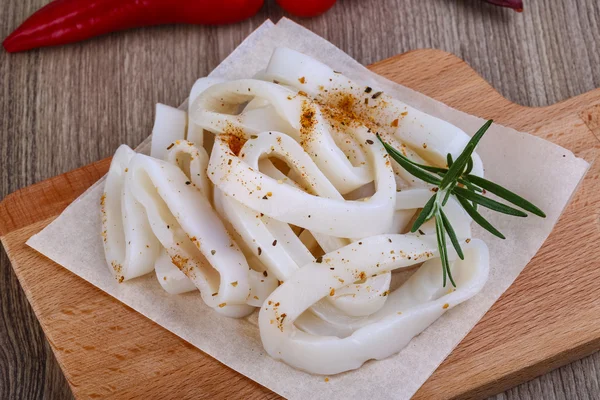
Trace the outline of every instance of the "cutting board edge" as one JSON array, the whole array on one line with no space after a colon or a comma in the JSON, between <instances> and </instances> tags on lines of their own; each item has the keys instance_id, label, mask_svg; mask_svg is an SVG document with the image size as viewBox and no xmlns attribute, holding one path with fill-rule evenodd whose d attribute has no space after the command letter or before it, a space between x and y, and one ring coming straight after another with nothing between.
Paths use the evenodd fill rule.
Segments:
<instances>
[{"instance_id":1,"label":"cutting board edge","mask_svg":"<svg viewBox=\"0 0 600 400\"><path fill-rule=\"evenodd\" d=\"M595 353L600 350L600 336L587 342L583 342L578 346L572 349L557 354L551 358L537 363L533 363L528 366L521 369L505 375L496 380L491 381L487 384L467 392L462 395L453 398L453 400L484 399L512 388L518 385L529 381L576 361Z\"/></svg>"},{"instance_id":2,"label":"cutting board edge","mask_svg":"<svg viewBox=\"0 0 600 400\"><path fill-rule=\"evenodd\" d=\"M467 62L456 55L441 49L429 48L423 48L412 50L381 60L369 65L368 68L374 72L386 65L393 62L397 62L399 58L406 58L414 56L422 57L429 56L433 58L450 60L450 62L461 66L461 68L469 68L477 78L491 93L486 93L486 97L493 95L497 101L499 101L514 108L518 108L525 112L529 111L556 110L556 111L574 107L577 107L576 113L582 112L589 108L600 104L600 87L588 91L559 101L555 103L542 106L530 106L521 104L511 100L506 97L483 77L480 73ZM412 88L410 84L402 84ZM427 94L425 91L421 93ZM391 79L386 77L390 81ZM457 108L449 104L452 107Z\"/></svg>"}]
</instances>

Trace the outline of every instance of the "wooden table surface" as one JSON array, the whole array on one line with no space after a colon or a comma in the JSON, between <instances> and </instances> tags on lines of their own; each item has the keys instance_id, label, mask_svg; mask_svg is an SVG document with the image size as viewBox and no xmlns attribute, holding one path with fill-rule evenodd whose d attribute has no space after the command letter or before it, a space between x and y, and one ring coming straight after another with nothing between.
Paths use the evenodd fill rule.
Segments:
<instances>
[{"instance_id":1,"label":"wooden table surface","mask_svg":"<svg viewBox=\"0 0 600 400\"><path fill-rule=\"evenodd\" d=\"M206 74L231 52L250 32L268 18L275 21L285 15L271 0L253 19L236 25L221 27L169 26L117 33L80 44L13 55L0 52L0 198L20 188L111 155L121 142L135 146L151 132L154 104L158 102L177 105L185 99L195 79ZM522 13L493 7L476 0L341 0L325 16L307 20L295 20L340 47L365 65L412 49L437 48L453 53L465 60L509 100L529 106L549 105L600 86L600 3L596 0L525 0L526 10ZM67 399L73 396L2 249L0 257L0 393L1 399ZM600 394L600 352L498 395L496 399L596 399ZM4 0L0 12L0 36L5 37L28 16L49 0Z\"/></svg>"}]
</instances>

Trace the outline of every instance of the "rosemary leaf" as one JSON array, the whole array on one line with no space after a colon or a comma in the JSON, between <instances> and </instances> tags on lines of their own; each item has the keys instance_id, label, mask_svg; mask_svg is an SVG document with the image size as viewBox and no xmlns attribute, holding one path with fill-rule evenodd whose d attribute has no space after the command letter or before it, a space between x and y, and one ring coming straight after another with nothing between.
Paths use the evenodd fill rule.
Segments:
<instances>
[{"instance_id":1,"label":"rosemary leaf","mask_svg":"<svg viewBox=\"0 0 600 400\"><path fill-rule=\"evenodd\" d=\"M457 180L458 182L471 190L479 192L482 192L482 189L478 187L467 179L463 177L459 177ZM444 177L446 172L444 171L440 171L436 173L443 178Z\"/></svg>"},{"instance_id":2,"label":"rosemary leaf","mask_svg":"<svg viewBox=\"0 0 600 400\"><path fill-rule=\"evenodd\" d=\"M436 217L436 236L439 254L442 265L443 275L443 287L447 286L446 285L447 275L447 261L446 252L447 250L445 244L445 235L443 227L439 220Z\"/></svg>"},{"instance_id":3,"label":"rosemary leaf","mask_svg":"<svg viewBox=\"0 0 600 400\"><path fill-rule=\"evenodd\" d=\"M451 154L449 153L448 152L446 159L447 157L447 165L449 169L452 166L453 162L453 158Z\"/></svg>"},{"instance_id":4,"label":"rosemary leaf","mask_svg":"<svg viewBox=\"0 0 600 400\"><path fill-rule=\"evenodd\" d=\"M406 156L393 147L386 143L383 145L387 144L389 147L391 149L408 162L415 166L419 167L427 171L437 173L444 173L448 171L448 169L444 168L426 165L418 163L415 162L411 160ZM380 140L381 142L381 138L378 136ZM387 146L386 149L387 151Z\"/></svg>"},{"instance_id":5,"label":"rosemary leaf","mask_svg":"<svg viewBox=\"0 0 600 400\"><path fill-rule=\"evenodd\" d=\"M467 189L472 191L475 192L475 188L477 187L474 186L467 186ZM477 210L477 203L473 202L471 202L472 205L475 210ZM480 190L481 192L481 189Z\"/></svg>"},{"instance_id":6,"label":"rosemary leaf","mask_svg":"<svg viewBox=\"0 0 600 400\"><path fill-rule=\"evenodd\" d=\"M416 232L427 219L430 218L430 214L433 209L435 203L436 195L434 194L428 201L423 208L421 212L416 219L411 229L412 233Z\"/></svg>"},{"instance_id":7,"label":"rosemary leaf","mask_svg":"<svg viewBox=\"0 0 600 400\"><path fill-rule=\"evenodd\" d=\"M458 178L458 183L460 183L462 184L470 190L473 191L480 192L481 194L482 190L482 189L476 186L476 185L469 181L465 178Z\"/></svg>"},{"instance_id":8,"label":"rosemary leaf","mask_svg":"<svg viewBox=\"0 0 600 400\"><path fill-rule=\"evenodd\" d=\"M443 286L446 287L446 276L448 277L452 285L456 287L455 283L452 276L448 259L447 247L446 242L446 236L444 227L441 215L438 211L435 218L436 226L436 233L438 245L438 249L440 253L440 257L442 262L443 272Z\"/></svg>"},{"instance_id":9,"label":"rosemary leaf","mask_svg":"<svg viewBox=\"0 0 600 400\"><path fill-rule=\"evenodd\" d=\"M413 165L421 168L430 172L439 173L446 173L448 169L444 168L436 167L417 163L411 160L407 157L401 154L402 157L404 158Z\"/></svg>"},{"instance_id":10,"label":"rosemary leaf","mask_svg":"<svg viewBox=\"0 0 600 400\"><path fill-rule=\"evenodd\" d=\"M468 175L468 180L473 183L505 200L506 200L517 206L538 216L545 218L546 216L544 212L530 202L505 188L495 183L478 176Z\"/></svg>"},{"instance_id":11,"label":"rosemary leaf","mask_svg":"<svg viewBox=\"0 0 600 400\"><path fill-rule=\"evenodd\" d=\"M449 187L449 188L446 192L444 198L442 202L442 206L445 206L447 202L448 201L453 189L456 184L456 182L453 186Z\"/></svg>"},{"instance_id":12,"label":"rosemary leaf","mask_svg":"<svg viewBox=\"0 0 600 400\"><path fill-rule=\"evenodd\" d=\"M520 210L519 210L481 195L460 187L456 187L453 189L453 193L458 196L463 197L468 200L472 201L492 210L509 215L517 216L521 217L525 217L528 215Z\"/></svg>"},{"instance_id":13,"label":"rosemary leaf","mask_svg":"<svg viewBox=\"0 0 600 400\"><path fill-rule=\"evenodd\" d=\"M492 234L502 239L505 239L505 236L492 225L480 214L476 210L468 201L461 197L457 197L457 199L465 210L469 215L475 222Z\"/></svg>"},{"instance_id":14,"label":"rosemary leaf","mask_svg":"<svg viewBox=\"0 0 600 400\"><path fill-rule=\"evenodd\" d=\"M445 168L443 168L426 165L417 163L411 160L401 152L390 145L386 142L383 141L379 134L375 134L379 140L385 147L386 151L395 153L399 157L403 158L407 162L422 169L432 172L445 172L448 170Z\"/></svg>"},{"instance_id":15,"label":"rosemary leaf","mask_svg":"<svg viewBox=\"0 0 600 400\"><path fill-rule=\"evenodd\" d=\"M451 166L440 184L440 187L443 191L445 189L462 174L474 151L476 146L482 137L492 124L493 120L488 120L469 141L463 151Z\"/></svg>"},{"instance_id":16,"label":"rosemary leaf","mask_svg":"<svg viewBox=\"0 0 600 400\"><path fill-rule=\"evenodd\" d=\"M465 172L464 170L464 175L469 175L472 170L474 164L473 161L472 157L470 157L468 162L467 165Z\"/></svg>"},{"instance_id":17,"label":"rosemary leaf","mask_svg":"<svg viewBox=\"0 0 600 400\"><path fill-rule=\"evenodd\" d=\"M434 185L438 185L441 181L439 178L414 165L414 164L395 149L386 143L377 135L378 139L379 139L390 156L408 172L418 178L426 182Z\"/></svg>"},{"instance_id":18,"label":"rosemary leaf","mask_svg":"<svg viewBox=\"0 0 600 400\"><path fill-rule=\"evenodd\" d=\"M450 222L445 214L441 208L440 210L440 214L443 225L460 259L464 261L464 255L460 246L458 239L454 230Z\"/></svg>"}]
</instances>

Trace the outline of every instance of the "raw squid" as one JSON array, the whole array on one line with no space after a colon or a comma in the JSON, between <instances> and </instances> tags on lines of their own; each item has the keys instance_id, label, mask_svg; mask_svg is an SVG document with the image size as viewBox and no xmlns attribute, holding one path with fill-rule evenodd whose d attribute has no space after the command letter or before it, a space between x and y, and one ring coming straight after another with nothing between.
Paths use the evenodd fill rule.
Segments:
<instances>
[{"instance_id":1,"label":"raw squid","mask_svg":"<svg viewBox=\"0 0 600 400\"><path fill-rule=\"evenodd\" d=\"M393 356L444 313L478 293L487 280L489 257L485 242L471 237L471 219L452 196L444 207L464 250L465 260L459 259L451 246L448 251L456 288L444 288L434 225L428 220L416 234L406 233L415 215L431 197L433 188L409 174L389 157L375 133L415 162L445 167L447 153L457 157L470 137L450 124L421 112L377 90L352 81L318 61L290 49L277 48L267 66L252 79L229 81L202 77L192 87L186 110L157 104L150 156L138 154L123 144L116 152L110 167L101 204L104 248L110 271L119 283L153 272L162 288L172 295L199 290L203 303L224 316L243 318L259 308L259 330L266 353L294 367L316 374L335 374L360 367L365 361ZM483 175L482 161L475 153L473 174Z\"/></svg>"},{"instance_id":2,"label":"raw squid","mask_svg":"<svg viewBox=\"0 0 600 400\"><path fill-rule=\"evenodd\" d=\"M402 286L394 292L394 299L389 299L384 309L368 317L368 323L355 330L350 336L344 338L306 333L294 326L294 321L312 304L344 285L343 281L352 281L364 275L369 276L383 270L399 269L433 258L437 252L437 244L431 236L397 235L380 235L365 239L362 246L354 243L333 254L327 254L324 264L312 263L302 267L270 296L262 308L259 317L259 326L263 345L270 355L300 369L319 374L335 374L360 367L367 360L385 358L399 351L414 337L448 310L479 292L487 280L489 259L487 247L482 241L475 239L465 246L465 260L454 264L453 269L458 281L456 290L445 290L438 284L441 277L441 264L427 262ZM347 264L341 259L350 259Z\"/></svg>"}]
</instances>

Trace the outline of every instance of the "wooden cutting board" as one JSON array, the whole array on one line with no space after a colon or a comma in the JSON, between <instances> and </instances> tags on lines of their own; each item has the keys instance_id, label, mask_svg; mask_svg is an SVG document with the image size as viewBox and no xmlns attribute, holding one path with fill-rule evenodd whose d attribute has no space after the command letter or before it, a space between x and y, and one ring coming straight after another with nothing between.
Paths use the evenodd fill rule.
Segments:
<instances>
[{"instance_id":1,"label":"wooden cutting board","mask_svg":"<svg viewBox=\"0 0 600 400\"><path fill-rule=\"evenodd\" d=\"M83 398L277 398L276 394L230 369L73 274L27 247L25 241L46 226L73 200L107 171L110 161L106 159L28 187L10 195L0 203L0 236L15 271L76 397ZM600 349L600 210L599 165L594 163L547 242L514 283L415 395L416 399L479 398L499 392ZM465 63L453 55L433 50L418 50L394 57L371 66L371 70L462 110L550 140L592 162L600 152L600 89L546 108L527 108L504 99Z\"/></svg>"}]
</instances>

